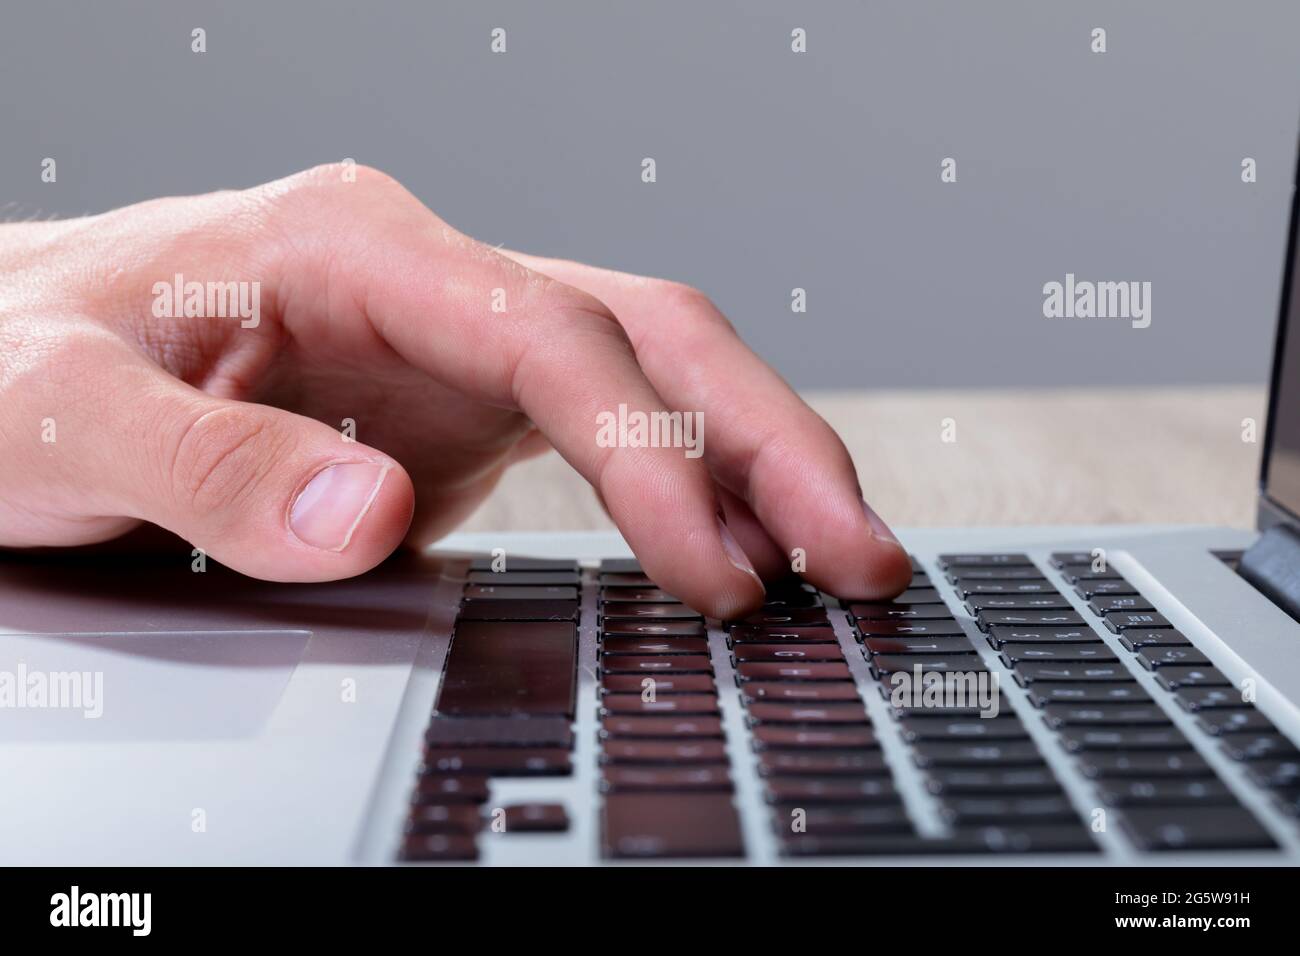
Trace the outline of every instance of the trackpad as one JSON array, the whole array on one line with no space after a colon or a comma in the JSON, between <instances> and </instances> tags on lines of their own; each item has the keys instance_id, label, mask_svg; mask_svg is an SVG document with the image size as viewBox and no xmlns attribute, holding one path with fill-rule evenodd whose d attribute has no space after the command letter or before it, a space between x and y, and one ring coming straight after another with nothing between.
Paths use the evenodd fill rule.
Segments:
<instances>
[{"instance_id":1,"label":"trackpad","mask_svg":"<svg viewBox=\"0 0 1300 956\"><path fill-rule=\"evenodd\" d=\"M265 630L257 631L201 631L0 635L0 742L143 741L246 738L256 736L272 714L309 642L310 630Z\"/></svg>"}]
</instances>

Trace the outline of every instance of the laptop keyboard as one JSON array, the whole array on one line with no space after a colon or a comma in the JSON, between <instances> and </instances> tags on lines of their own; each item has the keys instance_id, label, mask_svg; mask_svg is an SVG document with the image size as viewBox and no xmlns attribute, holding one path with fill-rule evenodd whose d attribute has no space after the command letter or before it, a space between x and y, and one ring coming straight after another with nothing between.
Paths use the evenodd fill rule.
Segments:
<instances>
[{"instance_id":1,"label":"laptop keyboard","mask_svg":"<svg viewBox=\"0 0 1300 956\"><path fill-rule=\"evenodd\" d=\"M765 607L742 621L711 623L658 588L633 560L614 559L586 571L570 560L514 559L500 572L487 559L470 565L402 836L400 858L409 861L477 860L483 832L566 833L572 811L597 807L600 854L607 859L743 859L746 828L735 797L738 775L749 775L781 857L796 858L953 854L1099 853L1098 835L1117 823L1129 846L1141 851L1273 849L1276 840L1201 752L1215 746L1244 768L1234 786L1261 788L1285 814L1300 815L1300 751L1122 576L1084 552L1051 555L1055 584L1026 554L941 554L935 567L965 606L962 625L918 561L910 587L893 602L841 603L798 581L770 587ZM573 775L578 688L578 653L585 592L596 630L597 791L582 809L552 802L491 805L493 779ZM744 720L727 720L719 685L736 687ZM1170 718L1171 707L1196 717L1191 737ZM1020 712L1003 691L1009 681L1023 690ZM1069 795L1052 763L1078 776Z\"/></svg>"}]
</instances>

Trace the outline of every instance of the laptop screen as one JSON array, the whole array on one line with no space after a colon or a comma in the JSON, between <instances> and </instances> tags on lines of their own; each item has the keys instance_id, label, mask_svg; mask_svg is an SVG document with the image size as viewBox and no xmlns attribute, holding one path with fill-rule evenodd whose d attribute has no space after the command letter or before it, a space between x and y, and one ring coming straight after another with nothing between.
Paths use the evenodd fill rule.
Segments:
<instances>
[{"instance_id":1,"label":"laptop screen","mask_svg":"<svg viewBox=\"0 0 1300 956\"><path fill-rule=\"evenodd\" d=\"M1296 274L1300 261L1300 250L1297 246L1297 217L1300 212L1293 188L1293 200L1287 257L1274 361L1265 452L1261 479L1263 495L1274 504L1296 516L1300 516L1300 324L1296 314L1300 309L1300 289L1296 289Z\"/></svg>"}]
</instances>

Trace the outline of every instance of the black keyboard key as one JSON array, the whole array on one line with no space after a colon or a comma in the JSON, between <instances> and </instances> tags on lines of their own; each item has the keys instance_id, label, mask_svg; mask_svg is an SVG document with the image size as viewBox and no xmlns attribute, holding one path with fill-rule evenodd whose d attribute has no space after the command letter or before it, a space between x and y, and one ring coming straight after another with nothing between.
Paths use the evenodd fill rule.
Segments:
<instances>
[{"instance_id":1,"label":"black keyboard key","mask_svg":"<svg viewBox=\"0 0 1300 956\"><path fill-rule=\"evenodd\" d=\"M459 803L480 804L488 800L489 790L488 776L484 774L471 774L467 773L445 774L424 773L417 778L413 802L427 802L437 804Z\"/></svg>"},{"instance_id":2,"label":"black keyboard key","mask_svg":"<svg viewBox=\"0 0 1300 956\"><path fill-rule=\"evenodd\" d=\"M1273 789L1300 785L1300 757L1282 759L1266 759L1253 761L1247 765L1247 774L1254 782L1263 787Z\"/></svg>"},{"instance_id":3,"label":"black keyboard key","mask_svg":"<svg viewBox=\"0 0 1300 956\"><path fill-rule=\"evenodd\" d=\"M959 654L955 655L885 655L875 656L870 659L870 666L876 676L898 672L916 673L918 668L920 673L957 673L966 674L984 672L986 668L981 659L975 654Z\"/></svg>"},{"instance_id":4,"label":"black keyboard key","mask_svg":"<svg viewBox=\"0 0 1300 956\"><path fill-rule=\"evenodd\" d=\"M1107 596L1131 596L1139 593L1128 581L1111 579L1080 580L1075 586L1074 591L1085 600Z\"/></svg>"},{"instance_id":5,"label":"black keyboard key","mask_svg":"<svg viewBox=\"0 0 1300 956\"><path fill-rule=\"evenodd\" d=\"M603 655L705 654L709 653L707 638L699 637L663 637L645 636L641 637L619 636L610 636L603 641L600 648Z\"/></svg>"},{"instance_id":6,"label":"black keyboard key","mask_svg":"<svg viewBox=\"0 0 1300 956\"><path fill-rule=\"evenodd\" d=\"M862 701L840 703L815 703L793 702L756 701L749 704L747 711L751 721L756 724L845 725L870 725Z\"/></svg>"},{"instance_id":7,"label":"black keyboard key","mask_svg":"<svg viewBox=\"0 0 1300 956\"><path fill-rule=\"evenodd\" d=\"M889 774L889 767L879 750L836 751L822 750L765 750L758 753L758 770L762 776L827 776L844 775L858 777Z\"/></svg>"},{"instance_id":8,"label":"black keyboard key","mask_svg":"<svg viewBox=\"0 0 1300 956\"><path fill-rule=\"evenodd\" d=\"M1061 790L1059 784L1049 768L1044 764L1040 766L1004 768L987 767L935 768L927 770L927 789L937 795L956 795L961 794L980 795L1003 794L1015 795L1057 793Z\"/></svg>"},{"instance_id":9,"label":"black keyboard key","mask_svg":"<svg viewBox=\"0 0 1300 956\"><path fill-rule=\"evenodd\" d=\"M947 568L952 565L975 567L1013 567L1032 566L1032 562L1026 554L1020 553L988 553L984 554L964 553L939 554L939 562L942 567Z\"/></svg>"},{"instance_id":10,"label":"black keyboard key","mask_svg":"<svg viewBox=\"0 0 1300 956\"><path fill-rule=\"evenodd\" d=\"M498 574L521 572L555 572L578 573L580 569L577 561L566 559L505 556L500 560L504 561L501 572L493 571L498 559L490 557L475 558L469 565L471 572L492 572Z\"/></svg>"},{"instance_id":11,"label":"black keyboard key","mask_svg":"<svg viewBox=\"0 0 1300 956\"><path fill-rule=\"evenodd\" d=\"M619 655L601 656L600 667L602 674L640 674L644 676L651 676L662 673L682 674L687 673L712 673L711 659L706 655L699 655Z\"/></svg>"},{"instance_id":12,"label":"black keyboard key","mask_svg":"<svg viewBox=\"0 0 1300 956\"><path fill-rule=\"evenodd\" d=\"M467 718L436 716L431 721L425 733L426 744L431 747L553 747L573 749L573 732L568 717L494 718Z\"/></svg>"},{"instance_id":13,"label":"black keyboard key","mask_svg":"<svg viewBox=\"0 0 1300 956\"><path fill-rule=\"evenodd\" d=\"M897 804L899 798L890 777L878 775L858 778L843 776L816 777L800 776L768 777L764 779L766 795L769 801L775 803L801 805L805 803L860 804L878 803Z\"/></svg>"},{"instance_id":14,"label":"black keyboard key","mask_svg":"<svg viewBox=\"0 0 1300 956\"><path fill-rule=\"evenodd\" d=\"M1190 807L1186 808L1135 808L1124 811L1121 818L1124 828L1141 850L1151 851L1188 850L1218 850L1272 848L1276 845L1272 838L1247 809L1241 807Z\"/></svg>"},{"instance_id":15,"label":"black keyboard key","mask_svg":"<svg viewBox=\"0 0 1300 956\"><path fill-rule=\"evenodd\" d=\"M855 702L860 699L855 685L850 682L747 682L742 685L742 696L748 701L833 702Z\"/></svg>"},{"instance_id":16,"label":"black keyboard key","mask_svg":"<svg viewBox=\"0 0 1300 956\"><path fill-rule=\"evenodd\" d=\"M967 608L973 616L981 611L1002 610L1069 610L1072 606L1066 598L1055 594L999 595L995 594L971 595L965 602Z\"/></svg>"},{"instance_id":17,"label":"black keyboard key","mask_svg":"<svg viewBox=\"0 0 1300 956\"><path fill-rule=\"evenodd\" d=\"M796 627L763 627L742 625L734 627L728 633L728 645L760 643L838 643L835 633L831 628L802 626Z\"/></svg>"},{"instance_id":18,"label":"black keyboard key","mask_svg":"<svg viewBox=\"0 0 1300 956\"><path fill-rule=\"evenodd\" d=\"M752 739L755 750L778 749L802 749L807 748L841 750L875 750L879 745L869 726L807 727L784 725L760 725L752 729Z\"/></svg>"},{"instance_id":19,"label":"black keyboard key","mask_svg":"<svg viewBox=\"0 0 1300 956\"><path fill-rule=\"evenodd\" d=\"M462 606L458 614L457 629L466 622L577 622L579 615L579 602L562 600L534 600L486 599L468 603Z\"/></svg>"},{"instance_id":20,"label":"black keyboard key","mask_svg":"<svg viewBox=\"0 0 1300 956\"><path fill-rule=\"evenodd\" d=\"M688 794L656 793L624 793L606 795L602 812L602 843L604 855L608 858L731 858L744 856L744 849L738 816L729 794L701 792Z\"/></svg>"},{"instance_id":21,"label":"black keyboard key","mask_svg":"<svg viewBox=\"0 0 1300 956\"><path fill-rule=\"evenodd\" d=\"M1035 707L1045 707L1052 704L1142 703L1152 702L1152 698L1140 684L1135 682L1118 684L1096 683L1067 684L1045 683L1036 683L1030 686L1029 697Z\"/></svg>"},{"instance_id":22,"label":"black keyboard key","mask_svg":"<svg viewBox=\"0 0 1300 956\"><path fill-rule=\"evenodd\" d=\"M860 634L871 636L894 637L919 636L956 636L965 634L963 627L955 620L940 621L914 620L892 621L866 620L857 621L857 629Z\"/></svg>"},{"instance_id":23,"label":"black keyboard key","mask_svg":"<svg viewBox=\"0 0 1300 956\"><path fill-rule=\"evenodd\" d=\"M988 642L996 649L1000 649L1007 645L1022 644L1104 644L1099 636L1088 627L1059 627L1042 626L1038 627L991 627L987 635Z\"/></svg>"},{"instance_id":24,"label":"black keyboard key","mask_svg":"<svg viewBox=\"0 0 1300 956\"><path fill-rule=\"evenodd\" d=\"M1156 671L1156 682L1169 691L1176 691L1181 687L1232 687L1232 683L1223 672L1214 667L1176 667L1165 665Z\"/></svg>"},{"instance_id":25,"label":"black keyboard key","mask_svg":"<svg viewBox=\"0 0 1300 956\"><path fill-rule=\"evenodd\" d=\"M480 831L483 824L483 819L478 807L472 804L457 803L453 804L419 804L412 806L405 825L405 834L410 835L424 835L449 834L472 835Z\"/></svg>"},{"instance_id":26,"label":"black keyboard key","mask_svg":"<svg viewBox=\"0 0 1300 956\"><path fill-rule=\"evenodd\" d=\"M958 855L1035 853L1096 852L1097 848L1086 830L1079 826L1054 824L1038 826L989 826L966 828L948 837L932 838L909 834L838 835L790 834L782 838L781 854L791 857L879 856L896 856L903 858L931 855Z\"/></svg>"},{"instance_id":27,"label":"black keyboard key","mask_svg":"<svg viewBox=\"0 0 1300 956\"><path fill-rule=\"evenodd\" d=\"M975 851L1005 854L1036 853L1096 852L1098 848L1086 828L1078 824L1035 824L1011 822L1004 825L984 825L958 829L952 838L960 845L970 844Z\"/></svg>"},{"instance_id":28,"label":"black keyboard key","mask_svg":"<svg viewBox=\"0 0 1300 956\"><path fill-rule=\"evenodd\" d=\"M1079 627L1086 626L1084 619L1073 610L1042 610L1020 611L995 610L981 612L978 619L982 630L993 626L1022 628L1043 627Z\"/></svg>"},{"instance_id":29,"label":"black keyboard key","mask_svg":"<svg viewBox=\"0 0 1300 956\"><path fill-rule=\"evenodd\" d=\"M687 637L692 636L703 637L707 635L707 630L704 624L700 622L657 620L602 621L600 639L615 636L672 636Z\"/></svg>"},{"instance_id":30,"label":"black keyboard key","mask_svg":"<svg viewBox=\"0 0 1300 956\"><path fill-rule=\"evenodd\" d=\"M1102 642L1083 644L1007 644L1002 649L1001 658L1008 667L1015 667L1018 663L1038 661L1064 662L1117 661L1118 659L1112 650Z\"/></svg>"},{"instance_id":31,"label":"black keyboard key","mask_svg":"<svg viewBox=\"0 0 1300 956\"><path fill-rule=\"evenodd\" d=\"M716 694L716 685L711 675L700 673L664 673L641 675L634 673L606 673L602 675L601 688L603 694L644 694L648 692L653 697L665 694Z\"/></svg>"},{"instance_id":32,"label":"black keyboard key","mask_svg":"<svg viewBox=\"0 0 1300 956\"><path fill-rule=\"evenodd\" d=\"M1090 565L1105 553L1095 554L1091 551L1065 551L1051 553L1049 560L1053 567L1060 568L1071 565Z\"/></svg>"},{"instance_id":33,"label":"black keyboard key","mask_svg":"<svg viewBox=\"0 0 1300 956\"><path fill-rule=\"evenodd\" d=\"M1218 735L1226 735L1242 733L1255 734L1266 734L1278 732L1276 726L1259 711L1251 709L1241 710L1219 710L1205 711L1199 715L1197 722L1202 729L1211 734Z\"/></svg>"},{"instance_id":34,"label":"black keyboard key","mask_svg":"<svg viewBox=\"0 0 1300 956\"><path fill-rule=\"evenodd\" d=\"M565 623L500 623L457 620L446 663L437 705L439 714L464 716L527 715L573 715L576 680L577 635L574 625ZM504 602L518 604L531 602Z\"/></svg>"},{"instance_id":35,"label":"black keyboard key","mask_svg":"<svg viewBox=\"0 0 1300 956\"><path fill-rule=\"evenodd\" d=\"M602 589L600 600L601 604L616 603L680 603L677 598L658 588L652 587L608 587Z\"/></svg>"},{"instance_id":36,"label":"black keyboard key","mask_svg":"<svg viewBox=\"0 0 1300 956\"><path fill-rule=\"evenodd\" d=\"M709 716L669 716L659 715L649 716L607 716L602 719L599 735L602 740L617 738L663 739L676 740L690 738L724 739L720 718Z\"/></svg>"},{"instance_id":37,"label":"black keyboard key","mask_svg":"<svg viewBox=\"0 0 1300 956\"><path fill-rule=\"evenodd\" d=\"M1010 714L993 718L949 719L937 719L933 717L905 718L899 721L903 738L910 743L927 741L980 740L1005 741L1029 739L1028 734L1018 717Z\"/></svg>"},{"instance_id":38,"label":"black keyboard key","mask_svg":"<svg viewBox=\"0 0 1300 956\"><path fill-rule=\"evenodd\" d=\"M803 807L780 805L773 808L773 816L778 832L796 836L856 835L886 833L911 833L912 826L904 808L896 803L864 806L818 805ZM803 829L797 833L792 832L792 824L797 820L801 820Z\"/></svg>"},{"instance_id":39,"label":"black keyboard key","mask_svg":"<svg viewBox=\"0 0 1300 956\"><path fill-rule=\"evenodd\" d=\"M943 600L934 588L927 585L920 587L909 587L889 602L872 602L885 606L928 605L943 605Z\"/></svg>"},{"instance_id":40,"label":"black keyboard key","mask_svg":"<svg viewBox=\"0 0 1300 956\"><path fill-rule=\"evenodd\" d=\"M1115 633L1119 633L1127 629L1144 629L1173 627L1171 623L1160 613L1145 611L1130 611L1128 612L1113 612L1104 616L1104 620L1108 628Z\"/></svg>"},{"instance_id":41,"label":"black keyboard key","mask_svg":"<svg viewBox=\"0 0 1300 956\"><path fill-rule=\"evenodd\" d=\"M1104 569L1095 568L1092 564L1085 565L1070 565L1059 568L1062 574L1072 585L1084 581L1122 580L1121 576L1113 570L1108 568Z\"/></svg>"},{"instance_id":42,"label":"black keyboard key","mask_svg":"<svg viewBox=\"0 0 1300 956\"><path fill-rule=\"evenodd\" d=\"M1225 709L1249 709L1252 705L1244 700L1241 692L1237 688L1211 687L1182 687L1175 692L1175 698L1184 709L1190 712Z\"/></svg>"},{"instance_id":43,"label":"black keyboard key","mask_svg":"<svg viewBox=\"0 0 1300 956\"><path fill-rule=\"evenodd\" d=\"M658 587L650 578L640 572L601 572L599 576L599 583L602 588L617 588L624 587L647 588Z\"/></svg>"},{"instance_id":44,"label":"black keyboard key","mask_svg":"<svg viewBox=\"0 0 1300 956\"><path fill-rule=\"evenodd\" d=\"M757 612L735 622L735 625L743 625L763 627L830 627L830 622L826 610L820 607L812 608L788 608L777 610Z\"/></svg>"},{"instance_id":45,"label":"black keyboard key","mask_svg":"<svg viewBox=\"0 0 1300 956\"><path fill-rule=\"evenodd\" d=\"M516 586L470 585L465 589L463 600L466 604L486 600L556 600L576 603L579 597L577 588L564 586Z\"/></svg>"},{"instance_id":46,"label":"black keyboard key","mask_svg":"<svg viewBox=\"0 0 1300 956\"><path fill-rule=\"evenodd\" d=\"M505 833L528 832L566 832L569 828L569 818L564 805L556 803L526 803L504 806L503 824Z\"/></svg>"},{"instance_id":47,"label":"black keyboard key","mask_svg":"<svg viewBox=\"0 0 1300 956\"><path fill-rule=\"evenodd\" d=\"M1142 665L1150 670L1166 667L1209 667L1211 663L1201 652L1191 645L1184 646L1147 646L1139 649L1136 653L1137 658Z\"/></svg>"},{"instance_id":48,"label":"black keyboard key","mask_svg":"<svg viewBox=\"0 0 1300 956\"><path fill-rule=\"evenodd\" d=\"M844 661L843 654L837 644L775 644L736 644L733 648L733 656L736 662L786 662L799 663Z\"/></svg>"},{"instance_id":49,"label":"black keyboard key","mask_svg":"<svg viewBox=\"0 0 1300 956\"><path fill-rule=\"evenodd\" d=\"M964 599L969 599L973 596L990 595L1017 595L1040 594L1054 595L1058 593L1054 585L1046 581L1032 581L999 580L964 583L957 586L958 593Z\"/></svg>"},{"instance_id":50,"label":"black keyboard key","mask_svg":"<svg viewBox=\"0 0 1300 956\"><path fill-rule=\"evenodd\" d=\"M562 586L577 587L580 583L580 577L577 571L508 571L504 572L472 571L466 576L467 585L485 585L501 587L510 586Z\"/></svg>"},{"instance_id":51,"label":"black keyboard key","mask_svg":"<svg viewBox=\"0 0 1300 956\"><path fill-rule=\"evenodd\" d=\"M1089 778L1198 778L1215 776L1213 768L1197 752L1190 750L1171 751L1089 752L1078 754L1078 767Z\"/></svg>"},{"instance_id":52,"label":"black keyboard key","mask_svg":"<svg viewBox=\"0 0 1300 956\"><path fill-rule=\"evenodd\" d=\"M1017 681L1023 685L1044 682L1084 683L1101 682L1123 682L1135 680L1122 663L1094 663L1060 664L1042 662L1020 663L1015 670Z\"/></svg>"},{"instance_id":53,"label":"black keyboard key","mask_svg":"<svg viewBox=\"0 0 1300 956\"><path fill-rule=\"evenodd\" d=\"M1044 720L1051 728L1103 726L1166 726L1172 722L1156 704L1107 704L1050 704L1044 710Z\"/></svg>"},{"instance_id":54,"label":"black keyboard key","mask_svg":"<svg viewBox=\"0 0 1300 956\"><path fill-rule=\"evenodd\" d=\"M1121 645L1130 651L1137 651L1145 647L1168 647L1173 646L1190 647L1191 643L1181 632L1171 629L1132 629L1123 631L1120 640Z\"/></svg>"},{"instance_id":55,"label":"black keyboard key","mask_svg":"<svg viewBox=\"0 0 1300 956\"><path fill-rule=\"evenodd\" d=\"M646 700L640 695L630 694L606 695L602 700L599 712L601 716L612 715L657 715L668 714L715 715L719 713L718 698L714 695L666 695L651 701Z\"/></svg>"},{"instance_id":56,"label":"black keyboard key","mask_svg":"<svg viewBox=\"0 0 1300 956\"><path fill-rule=\"evenodd\" d=\"M995 705L991 700L989 707L982 708L978 706L958 706L959 701L953 700L953 707L941 698L927 706L923 704L912 706L906 692L902 696L905 704L897 705L892 699L892 688L887 688L882 682L882 695L890 704L889 714L897 720L909 719L948 720L979 718L983 720L991 720L1004 716L1014 716L1014 710L1004 696L999 695Z\"/></svg>"},{"instance_id":57,"label":"black keyboard key","mask_svg":"<svg viewBox=\"0 0 1300 956\"><path fill-rule=\"evenodd\" d=\"M866 653L870 655L949 655L969 653L975 653L974 645L965 636L915 637L887 637L867 636L862 641Z\"/></svg>"},{"instance_id":58,"label":"black keyboard key","mask_svg":"<svg viewBox=\"0 0 1300 956\"><path fill-rule=\"evenodd\" d=\"M1024 797L986 796L955 796L944 800L940 809L945 819L957 826L966 826L976 824L1020 823L1069 823L1078 821L1078 814L1065 797L1057 795Z\"/></svg>"},{"instance_id":59,"label":"black keyboard key","mask_svg":"<svg viewBox=\"0 0 1300 956\"><path fill-rule=\"evenodd\" d=\"M1060 732L1060 740L1070 751L1121 751L1190 749L1190 744L1180 730L1173 726L1165 727L1107 728L1067 727Z\"/></svg>"},{"instance_id":60,"label":"black keyboard key","mask_svg":"<svg viewBox=\"0 0 1300 956\"><path fill-rule=\"evenodd\" d=\"M1293 817L1300 817L1300 786L1287 788L1280 788L1273 793L1275 806L1282 812Z\"/></svg>"},{"instance_id":61,"label":"black keyboard key","mask_svg":"<svg viewBox=\"0 0 1300 956\"><path fill-rule=\"evenodd\" d=\"M403 841L400 853L400 859L407 862L469 862L478 860L478 851L473 835L449 834L416 834L409 836Z\"/></svg>"},{"instance_id":62,"label":"black keyboard key","mask_svg":"<svg viewBox=\"0 0 1300 956\"><path fill-rule=\"evenodd\" d=\"M852 675L846 664L842 662L772 662L761 661L739 663L736 668L738 682L787 680L798 681L852 681Z\"/></svg>"},{"instance_id":63,"label":"black keyboard key","mask_svg":"<svg viewBox=\"0 0 1300 956\"><path fill-rule=\"evenodd\" d=\"M601 788L604 793L634 792L717 791L732 792L733 786L728 768L719 765L657 766L625 765L607 765L602 770Z\"/></svg>"},{"instance_id":64,"label":"black keyboard key","mask_svg":"<svg viewBox=\"0 0 1300 956\"><path fill-rule=\"evenodd\" d=\"M423 772L444 773L475 773L498 777L551 776L569 776L573 770L569 751L561 748L461 748L431 747L425 750L423 758Z\"/></svg>"},{"instance_id":65,"label":"black keyboard key","mask_svg":"<svg viewBox=\"0 0 1300 956\"><path fill-rule=\"evenodd\" d=\"M1211 666L1173 666L1165 665L1156 670L1156 681L1167 690L1174 690L1184 687L1229 687L1233 685L1223 673Z\"/></svg>"},{"instance_id":66,"label":"black keyboard key","mask_svg":"<svg viewBox=\"0 0 1300 956\"><path fill-rule=\"evenodd\" d=\"M637 558L606 558L601 561L599 569L602 574L641 574L643 570Z\"/></svg>"},{"instance_id":67,"label":"black keyboard key","mask_svg":"<svg viewBox=\"0 0 1300 956\"><path fill-rule=\"evenodd\" d=\"M610 602L602 605L600 611L602 620L676 620L703 623L703 618L699 613L683 604L636 602Z\"/></svg>"},{"instance_id":68,"label":"black keyboard key","mask_svg":"<svg viewBox=\"0 0 1300 956\"><path fill-rule=\"evenodd\" d=\"M1119 611L1154 611L1153 606L1143 598L1139 596L1097 596L1089 601L1089 607L1092 612L1100 616Z\"/></svg>"},{"instance_id":69,"label":"black keyboard key","mask_svg":"<svg viewBox=\"0 0 1300 956\"><path fill-rule=\"evenodd\" d=\"M849 606L849 615L851 620L879 621L884 620L952 620L952 615L944 604L867 604L857 603Z\"/></svg>"},{"instance_id":70,"label":"black keyboard key","mask_svg":"<svg viewBox=\"0 0 1300 956\"><path fill-rule=\"evenodd\" d=\"M957 582L973 583L983 580L1046 580L1041 572L1036 567L1015 567L1001 566L993 568L963 565L953 565L944 569L950 581Z\"/></svg>"},{"instance_id":71,"label":"black keyboard key","mask_svg":"<svg viewBox=\"0 0 1300 956\"><path fill-rule=\"evenodd\" d=\"M1264 734L1235 734L1226 736L1221 743L1221 748L1231 759L1239 761L1249 761L1279 758L1289 758L1300 754L1300 750L1287 738L1279 733L1268 733Z\"/></svg>"},{"instance_id":72,"label":"black keyboard key","mask_svg":"<svg viewBox=\"0 0 1300 956\"><path fill-rule=\"evenodd\" d=\"M985 766L1007 767L1018 766L1036 766L1042 763L1043 759L1032 741L984 742L933 742L925 741L915 744L913 756L917 764L923 768L938 767L962 767Z\"/></svg>"},{"instance_id":73,"label":"black keyboard key","mask_svg":"<svg viewBox=\"0 0 1300 956\"><path fill-rule=\"evenodd\" d=\"M721 740L707 739L660 740L632 738L615 738L604 740L601 757L602 763L617 764L666 764L671 765L728 764L725 743Z\"/></svg>"},{"instance_id":74,"label":"black keyboard key","mask_svg":"<svg viewBox=\"0 0 1300 956\"><path fill-rule=\"evenodd\" d=\"M1103 801L1109 805L1121 807L1146 806L1222 806L1235 805L1239 802L1229 789L1217 779L1147 779L1110 778L1098 780L1098 787Z\"/></svg>"}]
</instances>

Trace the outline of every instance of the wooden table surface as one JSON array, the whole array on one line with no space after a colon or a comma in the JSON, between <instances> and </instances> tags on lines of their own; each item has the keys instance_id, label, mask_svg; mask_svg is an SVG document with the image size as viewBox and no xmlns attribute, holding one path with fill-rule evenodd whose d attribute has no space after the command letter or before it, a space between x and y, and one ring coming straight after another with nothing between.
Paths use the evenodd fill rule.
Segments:
<instances>
[{"instance_id":1,"label":"wooden table surface","mask_svg":"<svg viewBox=\"0 0 1300 956\"><path fill-rule=\"evenodd\" d=\"M835 392L805 393L805 398L840 433L856 462L867 498L890 524L900 527L1099 523L1183 523L1253 527L1256 488L1267 395L1261 387L1214 387L1204 388ZM461 531L584 530L612 528L585 482L554 454L515 467ZM1244 418L1257 422L1257 441L1244 440ZM955 424L955 441L943 441L947 418Z\"/></svg>"}]
</instances>

